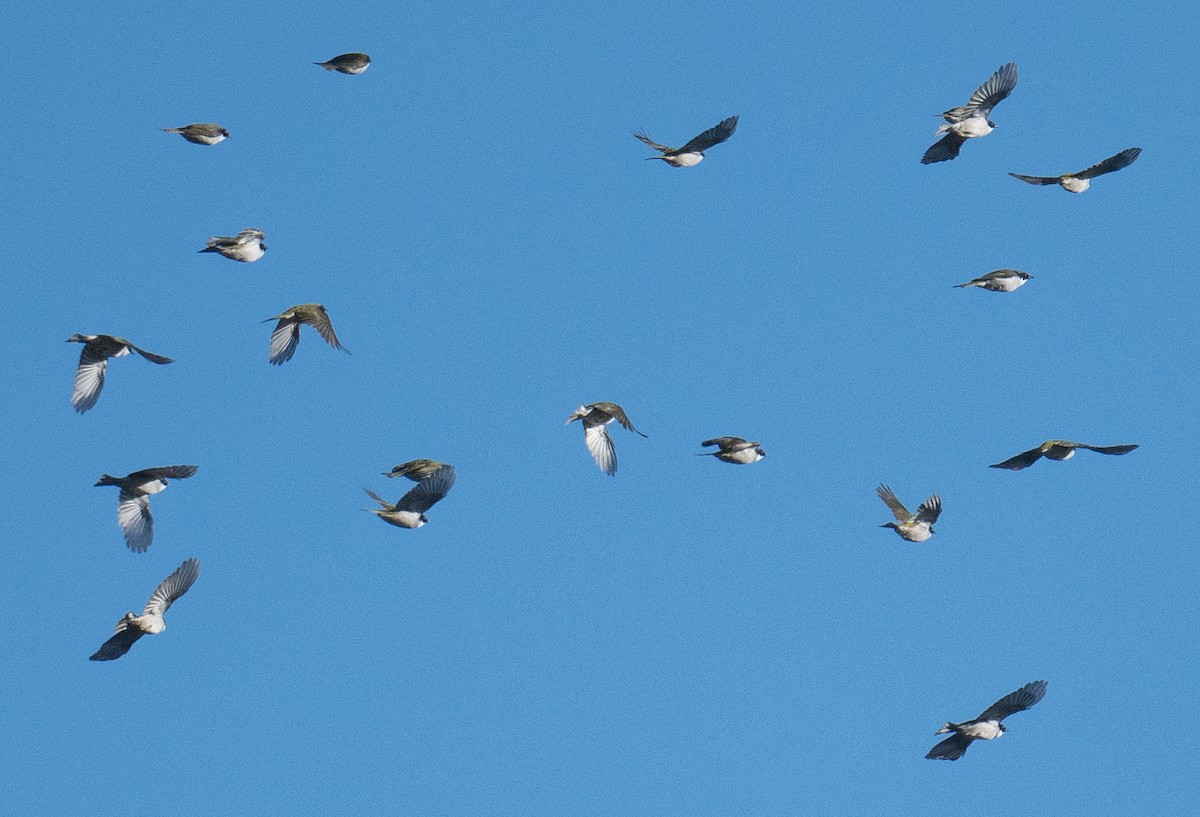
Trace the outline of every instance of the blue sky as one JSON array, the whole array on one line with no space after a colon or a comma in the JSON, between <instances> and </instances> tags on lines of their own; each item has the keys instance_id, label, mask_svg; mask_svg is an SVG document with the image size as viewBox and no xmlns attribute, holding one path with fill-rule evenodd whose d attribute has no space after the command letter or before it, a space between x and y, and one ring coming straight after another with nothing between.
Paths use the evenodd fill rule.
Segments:
<instances>
[{"instance_id":1,"label":"blue sky","mask_svg":"<svg viewBox=\"0 0 1200 817\"><path fill-rule=\"evenodd\" d=\"M1197 694L1195 499L1196 203L1194 8L1185 6L924 3L911 8L536 3L324 6L212 3L14 8L6 155L9 388L0 408L12 511L1 612L9 623L8 661L0 662L10 754L0 794L6 814L505 815L959 815L964 797L984 797L988 815L1185 814L1200 793L1188 761L1193 736L1170 724ZM1009 60L1019 64L1018 87L993 113L998 129L943 165L919 165L943 112ZM420 531L397 530L364 513L367 485L394 499L410 486L378 474L417 456L455 463L459 481ZM156 541L144 556L123 547L113 491L91 487L100 475L179 463L201 468L154 499ZM108 664L87 661L125 610L139 610L159 580L194 555L201 577L168 614L169 629ZM923 760L942 721L972 718L1000 696L1043 677L1047 698L955 764ZM100 404L81 417L68 402L79 346L62 343L73 332L118 334L177 363L113 360ZM277 369L266 362L271 315L302 301L325 303L349 357L305 330L294 360ZM619 475L600 474L567 416L579 403L618 401L647 439L615 428ZM878 527L890 517L873 490L886 481L911 509L936 491L946 506L932 541L913 545ZM1025 185L1006 175L1076 171L1132 145L1145 149L1137 163L1080 194ZM630 131L676 145L734 113L739 130L692 170L666 168ZM986 466L1058 437L1102 445L1140 443L1126 458L1089 454L1012 473ZM248 225L263 229L271 251L249 266L195 251ZM721 434L760 440L770 456L745 468L696 457L701 440ZM952 286L1004 266L1036 277L1010 295ZM159 128L219 121L233 136L215 147L193 146ZM366 74L343 77L310 64L350 50L372 54Z\"/></svg>"}]
</instances>

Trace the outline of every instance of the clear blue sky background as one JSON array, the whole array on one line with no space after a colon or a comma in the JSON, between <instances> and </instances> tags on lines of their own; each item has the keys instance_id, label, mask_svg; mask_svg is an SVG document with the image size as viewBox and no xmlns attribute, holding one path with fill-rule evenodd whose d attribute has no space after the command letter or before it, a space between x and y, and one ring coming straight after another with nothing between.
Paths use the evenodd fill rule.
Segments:
<instances>
[{"instance_id":1,"label":"clear blue sky background","mask_svg":"<svg viewBox=\"0 0 1200 817\"><path fill-rule=\"evenodd\" d=\"M0 613L8 624L0 811L14 815L744 815L1184 815L1196 804L1195 734L1170 722L1191 712L1197 685L1196 431L1196 11L1191 4L741 4L249 4L54 4L10 9L5 136L8 385L0 409L10 507ZM455 462L459 482L421 531L397 530L364 513L366 484L394 498L411 485L378 474L416 456ZM939 119L1006 61L1019 63L1019 86L993 113L1000 127L947 164L920 166ZM201 469L154 499L157 538L145 556L126 550L115 520L116 491L91 487L99 476L179 462ZM168 614L169 630L108 665L87 661L118 620L188 556L202 560L200 580ZM955 764L923 760L943 720L971 718L1000 696L1045 677L1047 698ZM118 334L177 363L114 360L98 407L79 417L68 403L79 347L62 342L73 332ZM648 440L615 428L621 473L604 477L565 418L580 402L618 401ZM311 300L326 304L349 357L305 331L293 362L267 365L268 315ZM886 481L911 508L936 491L946 506L933 540L916 546L877 526L891 518L873 490ZM650 161L633 128L676 145L734 113L739 131L690 171ZM1089 454L1012 473L986 467L1052 437L1142 447L1125 458ZM1139 162L1078 196L1008 177L1076 171L1132 145L1145 148ZM264 229L271 251L252 266L195 251L248 225ZM769 458L745 468L693 456L716 434L761 439ZM1028 270L1036 279L1010 296L952 286L1001 266ZM221 122L233 138L208 149L158 130L197 121ZM359 49L375 59L362 77L326 73L310 63Z\"/></svg>"}]
</instances>

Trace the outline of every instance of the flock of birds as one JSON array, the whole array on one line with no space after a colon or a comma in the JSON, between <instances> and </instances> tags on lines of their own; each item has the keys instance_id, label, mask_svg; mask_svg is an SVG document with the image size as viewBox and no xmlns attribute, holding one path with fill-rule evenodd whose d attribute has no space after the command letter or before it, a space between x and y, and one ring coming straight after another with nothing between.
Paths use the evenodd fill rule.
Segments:
<instances>
[{"instance_id":1,"label":"flock of birds","mask_svg":"<svg viewBox=\"0 0 1200 817\"><path fill-rule=\"evenodd\" d=\"M965 141L988 135L997 125L989 119L992 109L1012 92L1017 82L1017 64L1008 62L973 92L967 104L944 111L938 133L944 136L924 153L922 165L956 159ZM153 521L148 497L164 490L171 480L191 478L199 468L193 464L142 469L119 478L104 474L95 485L119 487L117 518L127 546L136 553L146 552L153 540ZM425 513L446 496L455 483L454 465L425 458L398 464L383 476L409 479L417 484L392 505L369 487L363 490L381 507L367 510L389 524L408 529L420 528L430 521ZM105 662L122 657L141 636L165 631L164 613L192 586L199 574L199 560L190 557L156 587L140 615L129 611L118 622L112 635L90 658ZM974 740L991 740L1005 733L1004 719L1043 700L1048 682L1038 679L1001 698L972 720L945 723L936 733L951 733L925 756L931 759L958 760ZM105 334L73 334L67 341L84 344L75 375L72 405L81 414L95 407L104 386L108 360L135 354L158 365L173 363L171 358L146 351L123 338ZM332 347L348 353L339 341L324 305L298 304L263 322L278 321L269 338L268 362L278 366L293 358L305 323ZM617 451L606 427L614 423L645 438L619 404L603 401L579 406L565 422L581 421L586 447L600 470L611 476L617 473ZM731 116L676 148L657 143L645 132L635 131L633 136L661 155L651 156L677 168L694 167L702 161L706 151L735 135L739 117ZM912 514L885 483L875 489L896 520L884 523L906 541L919 543L930 539L942 510L941 497L934 493ZM1137 445L1097 446L1063 440L1050 440L990 467L1016 471L1030 466L1042 457L1062 461L1072 458L1079 448L1110 455L1129 454ZM1049 176L1009 175L1033 185L1057 184L1074 194L1086 191L1095 177L1124 168L1136 161L1141 149L1135 146L1076 173ZM200 252L214 252L237 262L252 263L262 258L268 248L262 230L247 227L235 236L212 236ZM767 456L760 443L733 436L722 436L703 441L700 445L717 450L700 453L734 465L751 465ZM1019 270L1001 269L959 285L999 292L1013 292L1033 277ZM229 131L216 123L199 123L163 130L198 145L213 146L230 137ZM354 52L313 64L345 74L362 74L372 62L368 55Z\"/></svg>"}]
</instances>

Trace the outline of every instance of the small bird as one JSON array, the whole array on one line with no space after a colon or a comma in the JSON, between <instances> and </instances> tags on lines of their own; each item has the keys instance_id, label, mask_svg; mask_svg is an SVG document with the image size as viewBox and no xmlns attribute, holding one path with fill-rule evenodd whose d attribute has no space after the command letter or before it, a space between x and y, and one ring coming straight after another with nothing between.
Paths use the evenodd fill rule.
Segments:
<instances>
[{"instance_id":1,"label":"small bird","mask_svg":"<svg viewBox=\"0 0 1200 817\"><path fill-rule=\"evenodd\" d=\"M582 421L585 433L585 442L595 462L603 472L611 476L617 472L617 459L614 445L604 426L616 420L625 428L644 437L648 436L634 428L622 407L614 403L603 401L581 406L570 415L564 426L578 419Z\"/></svg>"},{"instance_id":2,"label":"small bird","mask_svg":"<svg viewBox=\"0 0 1200 817\"><path fill-rule=\"evenodd\" d=\"M344 74L355 75L365 72L371 63L371 58L366 53L353 52L339 55L325 62L314 62L328 71L337 71Z\"/></svg>"},{"instance_id":3,"label":"small bird","mask_svg":"<svg viewBox=\"0 0 1200 817\"><path fill-rule=\"evenodd\" d=\"M882 484L875 489L882 500L894 514L896 522L886 523L880 527L892 528L904 539L911 542L925 542L936 532L933 527L941 512L942 508L940 496L936 494L931 495L919 508L915 516L910 513L886 484Z\"/></svg>"},{"instance_id":4,"label":"small bird","mask_svg":"<svg viewBox=\"0 0 1200 817\"><path fill-rule=\"evenodd\" d=\"M190 558L160 583L151 596L140 616L128 611L117 623L114 634L89 658L94 661L107 661L119 658L127 653L133 644L145 634L157 635L166 630L164 615L174 602L188 591L198 576L200 562L195 558Z\"/></svg>"},{"instance_id":5,"label":"small bird","mask_svg":"<svg viewBox=\"0 0 1200 817\"><path fill-rule=\"evenodd\" d=\"M1010 269L999 269L960 285L955 284L956 288L971 287L977 287L996 292L1011 292L1019 288L1034 277L1022 271Z\"/></svg>"},{"instance_id":6,"label":"small bird","mask_svg":"<svg viewBox=\"0 0 1200 817\"><path fill-rule=\"evenodd\" d=\"M419 482L431 476L447 464L445 463L428 459L418 459L395 466L388 472L382 474L390 478L406 477L414 481Z\"/></svg>"},{"instance_id":7,"label":"small bird","mask_svg":"<svg viewBox=\"0 0 1200 817\"><path fill-rule=\"evenodd\" d=\"M1030 176L1013 173L1009 175L1033 185L1047 185L1058 184L1068 191L1074 193L1082 193L1090 187L1091 180L1101 175L1122 169L1132 164L1138 157L1142 149L1134 146L1081 171L1053 177Z\"/></svg>"},{"instance_id":8,"label":"small bird","mask_svg":"<svg viewBox=\"0 0 1200 817\"><path fill-rule=\"evenodd\" d=\"M691 167L702 161L706 150L729 139L737 128L738 116L730 117L695 137L680 148L673 148L656 143L645 132L635 131L632 135L648 146L661 152L662 156L648 157L648 160L660 159L675 167Z\"/></svg>"},{"instance_id":9,"label":"small bird","mask_svg":"<svg viewBox=\"0 0 1200 817\"><path fill-rule=\"evenodd\" d=\"M1138 444L1132 444L1100 447L1063 440L1049 440L1037 447L989 467L1010 470L1020 470L1028 467L1044 456L1052 460L1062 461L1070 459L1075 455L1076 449L1081 448L1109 455L1124 455L1137 448Z\"/></svg>"},{"instance_id":10,"label":"small bird","mask_svg":"<svg viewBox=\"0 0 1200 817\"><path fill-rule=\"evenodd\" d=\"M214 252L219 253L225 257L236 261L249 263L259 260L265 253L268 247L263 241L265 235L261 230L254 228L246 228L235 237L215 236L208 238L207 245L200 253Z\"/></svg>"},{"instance_id":11,"label":"small bird","mask_svg":"<svg viewBox=\"0 0 1200 817\"><path fill-rule=\"evenodd\" d=\"M926 151L921 161L922 164L930 164L953 159L957 157L964 142L969 139L988 135L997 125L988 118L992 109L1012 92L1017 82L1017 67L1015 63L1007 63L1000 68L971 95L967 105L953 108L940 115L947 121L939 127L937 133L946 135Z\"/></svg>"},{"instance_id":12,"label":"small bird","mask_svg":"<svg viewBox=\"0 0 1200 817\"><path fill-rule=\"evenodd\" d=\"M104 473L94 487L118 486L120 490L117 514L118 522L123 532L127 546L135 552L145 552L153 541L153 523L148 496L163 491L168 484L168 480L189 478L197 472L199 466L189 465L177 465L140 470L123 477L113 477Z\"/></svg>"},{"instance_id":13,"label":"small bird","mask_svg":"<svg viewBox=\"0 0 1200 817\"><path fill-rule=\"evenodd\" d=\"M230 137L230 133L223 127L214 123L197 123L178 128L166 128L161 130L166 133L179 133L183 138L192 143L204 145L214 145Z\"/></svg>"},{"instance_id":14,"label":"small bird","mask_svg":"<svg viewBox=\"0 0 1200 817\"><path fill-rule=\"evenodd\" d=\"M991 740L999 737L1007 731L1002 720L1013 714L1030 708L1043 699L1047 688L1047 681L1039 680L1030 683L998 700L982 713L978 718L960 723L946 722L935 734L954 732L952 736L935 745L925 757L929 759L940 759L953 761L963 756L970 744L976 739Z\"/></svg>"},{"instance_id":15,"label":"small bird","mask_svg":"<svg viewBox=\"0 0 1200 817\"><path fill-rule=\"evenodd\" d=\"M271 334L268 359L272 365L281 365L292 358L299 341L301 324L310 324L328 344L348 354L348 350L339 343L324 305L318 304L301 304L289 308L279 315L266 319L262 323L278 319L278 324Z\"/></svg>"},{"instance_id":16,"label":"small bird","mask_svg":"<svg viewBox=\"0 0 1200 817\"><path fill-rule=\"evenodd\" d=\"M371 489L364 488L367 494L382 506L382 510L378 509L363 509L375 514L388 523L402 528L413 529L421 527L430 521L425 514L432 506L445 497L453 485L456 475L454 466L445 464L430 476L421 480L394 505L387 502Z\"/></svg>"},{"instance_id":17,"label":"small bird","mask_svg":"<svg viewBox=\"0 0 1200 817\"><path fill-rule=\"evenodd\" d=\"M160 365L174 363L172 359L146 351L120 337L105 334L87 335L75 333L65 341L84 344L76 371L72 396L72 404L77 412L82 414L94 407L104 386L108 358L128 356L132 351L152 362Z\"/></svg>"},{"instance_id":18,"label":"small bird","mask_svg":"<svg viewBox=\"0 0 1200 817\"><path fill-rule=\"evenodd\" d=\"M696 456L713 456L724 462L736 464L748 464L756 462L765 457L766 453L761 447L759 442L750 442L738 437L724 436L704 441L700 444L705 447L714 446L720 446L718 451L701 453Z\"/></svg>"}]
</instances>

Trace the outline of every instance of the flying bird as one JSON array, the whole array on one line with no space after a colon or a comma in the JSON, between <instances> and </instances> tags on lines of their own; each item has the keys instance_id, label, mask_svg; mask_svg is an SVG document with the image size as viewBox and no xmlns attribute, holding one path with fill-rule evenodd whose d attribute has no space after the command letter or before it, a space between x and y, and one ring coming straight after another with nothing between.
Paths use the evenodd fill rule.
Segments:
<instances>
[{"instance_id":1,"label":"flying bird","mask_svg":"<svg viewBox=\"0 0 1200 817\"><path fill-rule=\"evenodd\" d=\"M87 335L75 333L65 341L84 344L76 371L72 396L72 404L77 412L82 414L94 407L104 386L107 365L110 358L126 356L133 352L156 364L167 364L175 362L167 357L148 352L120 337L105 334Z\"/></svg>"},{"instance_id":2,"label":"flying bird","mask_svg":"<svg viewBox=\"0 0 1200 817\"><path fill-rule=\"evenodd\" d=\"M1034 277L1022 271L1010 269L999 269L962 284L956 285L956 288L971 287L977 287L996 292L1011 292L1021 287Z\"/></svg>"},{"instance_id":3,"label":"flying bird","mask_svg":"<svg viewBox=\"0 0 1200 817\"><path fill-rule=\"evenodd\" d=\"M279 315L266 319L262 323L278 319L278 324L271 334L268 359L272 365L281 365L292 358L300 338L300 328L303 323L313 327L327 343L337 349L349 353L340 343L335 333L325 307L320 304L301 304L289 308Z\"/></svg>"},{"instance_id":4,"label":"flying bird","mask_svg":"<svg viewBox=\"0 0 1200 817\"><path fill-rule=\"evenodd\" d=\"M645 132L635 131L632 135L648 146L661 152L661 156L648 157L648 160L660 159L675 167L691 167L702 161L706 150L729 139L737 128L738 116L730 117L695 137L680 148L673 148L656 143Z\"/></svg>"},{"instance_id":5,"label":"flying bird","mask_svg":"<svg viewBox=\"0 0 1200 817\"><path fill-rule=\"evenodd\" d=\"M446 463L428 459L418 459L397 465L383 475L391 478L406 477L414 481L419 482L431 476L444 467Z\"/></svg>"},{"instance_id":6,"label":"flying bird","mask_svg":"<svg viewBox=\"0 0 1200 817\"><path fill-rule=\"evenodd\" d=\"M123 477L114 477L104 473L94 487L115 486L120 488L117 515L127 546L135 552L145 552L153 541L153 523L148 496L163 491L171 479L189 478L197 472L199 466L187 465L177 465L140 470Z\"/></svg>"},{"instance_id":7,"label":"flying bird","mask_svg":"<svg viewBox=\"0 0 1200 817\"><path fill-rule=\"evenodd\" d=\"M718 446L720 450L698 454L696 456L713 456L724 462L736 464L748 464L756 462L765 457L766 453L761 447L759 442L750 442L738 437L724 436L703 441L701 445L705 447Z\"/></svg>"},{"instance_id":8,"label":"flying bird","mask_svg":"<svg viewBox=\"0 0 1200 817\"><path fill-rule=\"evenodd\" d=\"M970 744L976 739L991 740L999 737L1007 730L1002 721L1010 715L1030 708L1043 699L1047 688L1047 681L1039 680L1030 683L998 700L982 713L978 718L960 723L946 722L935 734L955 733L936 745L924 756L928 759L940 759L953 761L963 756Z\"/></svg>"},{"instance_id":9,"label":"flying bird","mask_svg":"<svg viewBox=\"0 0 1200 817\"><path fill-rule=\"evenodd\" d=\"M133 644L145 634L156 635L166 630L164 615L174 602L188 591L198 576L200 562L195 558L189 558L178 568L158 585L148 601L141 616L128 611L117 623L114 634L89 658L94 661L107 661L119 658L127 653Z\"/></svg>"},{"instance_id":10,"label":"flying bird","mask_svg":"<svg viewBox=\"0 0 1200 817\"><path fill-rule=\"evenodd\" d=\"M268 247L263 240L265 236L261 230L254 228L246 228L235 237L215 236L208 238L207 245L200 253L215 252L235 261L250 263L259 260L265 253Z\"/></svg>"},{"instance_id":11,"label":"flying bird","mask_svg":"<svg viewBox=\"0 0 1200 817\"><path fill-rule=\"evenodd\" d=\"M617 472L617 459L614 445L604 426L616 420L625 428L644 437L648 436L634 428L622 407L614 403L602 401L586 405L582 405L569 416L565 425L577 420L581 420L584 428L586 445L596 463L603 472L611 476Z\"/></svg>"},{"instance_id":12,"label":"flying bird","mask_svg":"<svg viewBox=\"0 0 1200 817\"><path fill-rule=\"evenodd\" d=\"M385 501L375 492L368 488L363 488L371 498L381 505L383 509L363 509L375 514L388 523L402 528L413 529L421 527L430 521L425 514L432 506L445 497L453 485L456 475L454 466L444 464L430 476L420 481L393 505Z\"/></svg>"},{"instance_id":13,"label":"flying bird","mask_svg":"<svg viewBox=\"0 0 1200 817\"><path fill-rule=\"evenodd\" d=\"M1052 460L1061 461L1070 459L1075 455L1076 449L1085 449L1108 455L1124 455L1137 448L1138 444L1131 444L1102 447L1062 440L1049 440L1037 447L989 467L1010 470L1020 470L1028 467L1044 456Z\"/></svg>"},{"instance_id":14,"label":"flying bird","mask_svg":"<svg viewBox=\"0 0 1200 817\"><path fill-rule=\"evenodd\" d=\"M1009 175L1033 185L1047 185L1058 184L1071 193L1082 193L1090 187L1091 180L1101 175L1122 169L1132 164L1138 157L1142 149L1137 146L1123 151L1081 171L1053 177L1030 176L1013 173Z\"/></svg>"},{"instance_id":15,"label":"flying bird","mask_svg":"<svg viewBox=\"0 0 1200 817\"><path fill-rule=\"evenodd\" d=\"M355 75L365 72L371 63L371 57L365 53L355 52L339 55L325 62L317 62L313 64L319 65L328 71L337 71L344 74Z\"/></svg>"},{"instance_id":16,"label":"flying bird","mask_svg":"<svg viewBox=\"0 0 1200 817\"><path fill-rule=\"evenodd\" d=\"M938 128L937 134L947 134L926 151L921 161L922 164L930 164L953 159L957 157L964 142L968 139L987 136L997 125L988 118L992 109L1012 92L1017 82L1017 67L1015 63L1007 63L1000 68L972 94L966 105L952 108L941 115L947 122Z\"/></svg>"},{"instance_id":17,"label":"flying bird","mask_svg":"<svg viewBox=\"0 0 1200 817\"><path fill-rule=\"evenodd\" d=\"M880 527L892 528L904 539L911 542L925 542L936 532L933 527L941 512L942 508L940 496L936 494L931 495L919 508L915 515L911 514L897 498L887 485L882 484L875 489L881 499L894 514L896 521L886 523Z\"/></svg>"},{"instance_id":18,"label":"flying bird","mask_svg":"<svg viewBox=\"0 0 1200 817\"><path fill-rule=\"evenodd\" d=\"M161 130L166 133L178 133L186 140L192 143L204 145L214 145L231 136L224 127L214 123L197 123L178 128L166 128Z\"/></svg>"}]
</instances>

